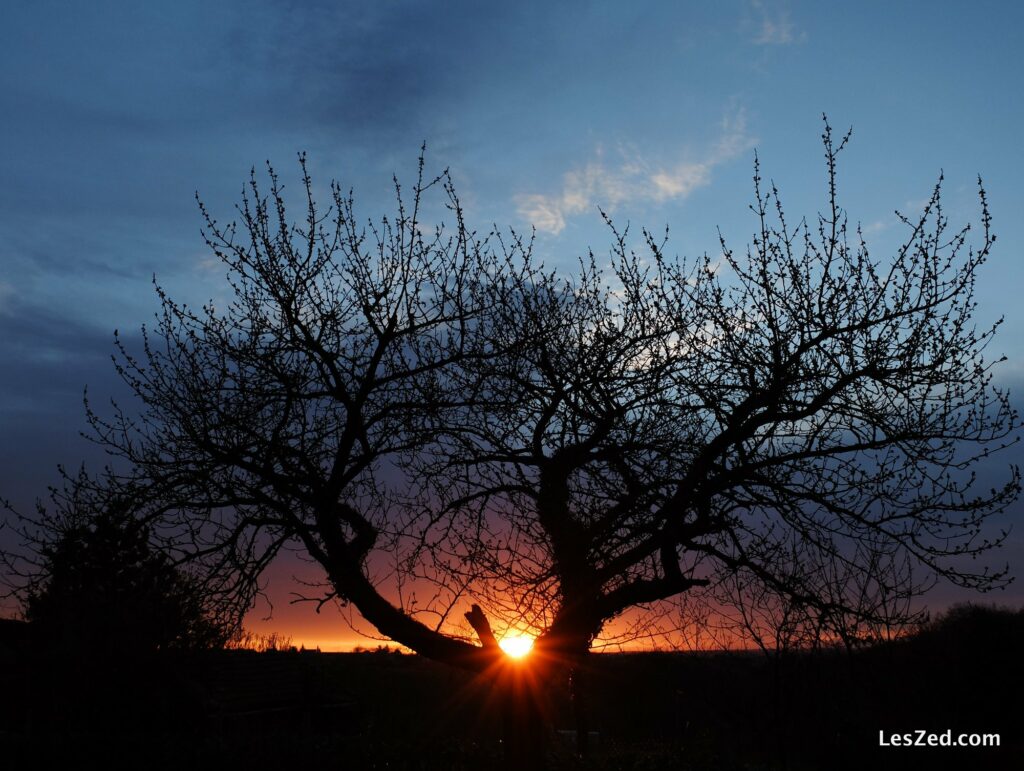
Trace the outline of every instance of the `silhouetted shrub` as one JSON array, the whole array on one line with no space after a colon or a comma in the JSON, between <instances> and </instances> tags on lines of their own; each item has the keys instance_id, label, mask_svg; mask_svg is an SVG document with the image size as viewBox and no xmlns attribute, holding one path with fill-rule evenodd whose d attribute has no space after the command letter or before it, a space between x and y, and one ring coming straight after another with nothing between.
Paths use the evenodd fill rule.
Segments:
<instances>
[{"instance_id":1,"label":"silhouetted shrub","mask_svg":"<svg viewBox=\"0 0 1024 771\"><path fill-rule=\"evenodd\" d=\"M32 624L37 641L47 648L62 652L77 650L93 654L105 652L115 654L177 648L208 648L222 645L230 633L225 623L213 617L205 610L201 588L187 575L175 567L167 556L150 545L148 528L115 504L96 514L63 518L39 547L41 571L37 581L26 590L25 616Z\"/></svg>"}]
</instances>

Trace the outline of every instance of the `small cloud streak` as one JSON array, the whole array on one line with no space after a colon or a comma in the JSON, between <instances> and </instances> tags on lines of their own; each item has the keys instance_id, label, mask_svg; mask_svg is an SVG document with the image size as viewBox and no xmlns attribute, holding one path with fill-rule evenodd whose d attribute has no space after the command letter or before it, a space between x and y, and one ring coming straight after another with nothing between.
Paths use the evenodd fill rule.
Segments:
<instances>
[{"instance_id":1,"label":"small cloud streak","mask_svg":"<svg viewBox=\"0 0 1024 771\"><path fill-rule=\"evenodd\" d=\"M874 235L882 232L890 227L891 223L888 221L879 219L861 226L861 231L865 236Z\"/></svg>"},{"instance_id":2,"label":"small cloud streak","mask_svg":"<svg viewBox=\"0 0 1024 771\"><path fill-rule=\"evenodd\" d=\"M610 211L623 203L664 202L688 197L695 190L710 183L713 169L753 146L755 140L747 133L744 115L740 111L735 117L723 119L719 138L700 160L666 165L652 164L635 150L620 149L621 161L617 164L609 164L602 149L598 148L595 158L582 167L565 173L561 192L554 194L522 194L515 198L518 214L541 232L557 235L565 228L569 217L600 207Z\"/></svg>"},{"instance_id":3,"label":"small cloud streak","mask_svg":"<svg viewBox=\"0 0 1024 771\"><path fill-rule=\"evenodd\" d=\"M798 32L790 18L788 10L784 9L768 9L761 0L753 0L752 5L755 10L760 16L760 22L758 30L753 42L758 45L789 45L806 39L805 33Z\"/></svg>"}]
</instances>

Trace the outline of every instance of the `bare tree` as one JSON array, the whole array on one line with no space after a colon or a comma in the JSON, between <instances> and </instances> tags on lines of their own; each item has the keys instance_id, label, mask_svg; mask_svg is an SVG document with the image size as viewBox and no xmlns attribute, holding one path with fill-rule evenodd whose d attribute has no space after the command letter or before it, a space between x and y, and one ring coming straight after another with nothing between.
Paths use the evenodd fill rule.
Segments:
<instances>
[{"instance_id":1,"label":"bare tree","mask_svg":"<svg viewBox=\"0 0 1024 771\"><path fill-rule=\"evenodd\" d=\"M740 574L823 618L892 621L889 599L923 591L911 568L981 590L1002 584L1007 573L966 570L962 559L991 548L982 523L1017 497L1019 477L1015 468L1003 488L977 492L968 470L994 446L1011 442L1018 416L991 380L992 363L982 357L996 327L978 332L972 323L974 279L994 243L983 189L980 245L968 246L969 227L950 233L937 187L919 219L907 220L910 236L888 263L873 261L861 237L849 244L846 215L838 206L835 163L848 137L836 145L826 123L829 207L814 227L787 225L777 190L754 175L759 232L742 260L723 243L722 265L706 257L692 264L671 260L649 233L647 259L627 250L625 233L617 234L608 278L590 255L574 282L548 276L495 299L498 360L460 365L468 383L487 383L489 409L465 408L439 428L442 450L427 457L424 475L442 480L455 508L477 501L481 511L500 512L499 525L465 531L461 547L466 555L487 535L487 572L501 577L491 603L506 612L523 609L532 625L545 630L538 643L562 654L585 651L607 620L640 603L654 602ZM456 573L481 563L474 559L454 561Z\"/></svg>"},{"instance_id":2,"label":"bare tree","mask_svg":"<svg viewBox=\"0 0 1024 771\"><path fill-rule=\"evenodd\" d=\"M628 249L628 233L616 231L608 269L591 254L568 279L535 263L530 242L515 235L478 237L468 229L447 176L418 181L408 202L398 188L399 217L365 228L358 225L351 196L333 184L330 211L318 210L304 162L305 220L291 225L276 175L265 197L254 175L235 224L223 226L203 209L207 242L226 267L233 298L224 309L181 307L160 291L162 313L137 354L118 343L118 370L142 404L104 417L89 411L95 438L131 469L103 484L133 489L170 551L206 566L210 589L249 602L261 572L281 549L295 547L323 567L330 597L351 605L382 634L434 659L483 670L502 660L490 622L537 633L535 662L579 663L606 622L626 611L741 576L821 618L875 619L877 607L864 599L916 590L904 569L875 570L862 598L824 577L856 575L873 556L981 590L1007 582L1006 571L968 570L962 558L984 553L1002 539L986 535L985 521L1017 498L1018 471L998 490L977 491L970 471L982 457L1012 441L1019 420L983 355L996 329L975 329L974 280L994 243L983 189L979 242L971 246L969 227L950 231L937 187L893 257L875 261L858 231L852 238L837 199L836 160L848 138L836 143L825 123L828 204L815 223L786 221L777 190L754 173L757 235L742 257L722 243L722 258L678 261L648 232L643 256ZM431 189L443 191L453 228L424 229L420 206ZM458 612L476 602L466 617L482 645L467 638Z\"/></svg>"},{"instance_id":3,"label":"bare tree","mask_svg":"<svg viewBox=\"0 0 1024 771\"><path fill-rule=\"evenodd\" d=\"M379 632L429 656L471 667L483 666L480 648L424 624L376 585L372 574L387 567L371 560L371 554L393 554L398 539L414 529L420 507L404 485L397 460L426 446L415 421L459 397L446 373L458 361L482 357L479 331L489 298L482 288L509 263L466 228L447 174L425 180L421 156L419 178L408 203L396 181L398 216L364 228L357 223L352 196L332 182L328 212L319 212L302 157L306 220L294 226L287 219L282 185L271 168L269 196L264 194L254 173L239 209L240 221L223 227L201 205L206 242L226 267L233 296L224 310L208 305L199 310L175 303L157 286L162 305L155 334L143 328L141 357L118 339L117 370L141 402L141 417L116 405L112 418L88 411L95 439L127 463L128 474L105 476L103 486L128 488L151 504L144 516L155 523L168 551L205 569L209 591L246 606L253 599L259 576L283 547L297 548L324 568L328 586L320 602L335 598L353 605ZM425 192L440 188L456 226L428 229L419 221Z\"/></svg>"}]
</instances>

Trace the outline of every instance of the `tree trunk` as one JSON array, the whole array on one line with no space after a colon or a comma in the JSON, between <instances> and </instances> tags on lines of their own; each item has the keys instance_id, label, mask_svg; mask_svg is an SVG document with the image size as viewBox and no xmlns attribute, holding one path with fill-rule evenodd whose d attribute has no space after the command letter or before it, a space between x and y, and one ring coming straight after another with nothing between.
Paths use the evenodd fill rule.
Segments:
<instances>
[{"instance_id":1,"label":"tree trunk","mask_svg":"<svg viewBox=\"0 0 1024 771\"><path fill-rule=\"evenodd\" d=\"M503 754L509 770L540 769L545 768L545 714L542 689L546 669L542 664L530 661L514 661L501 652L488 620L479 606L474 604L465 616L476 633L484 649L494 654L495 658L491 671L501 713Z\"/></svg>"}]
</instances>

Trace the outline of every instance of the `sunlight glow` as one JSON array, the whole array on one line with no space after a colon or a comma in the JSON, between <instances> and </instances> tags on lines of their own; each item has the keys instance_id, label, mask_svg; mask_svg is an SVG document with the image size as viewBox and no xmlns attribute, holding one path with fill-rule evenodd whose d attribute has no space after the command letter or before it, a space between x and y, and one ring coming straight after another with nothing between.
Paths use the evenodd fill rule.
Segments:
<instances>
[{"instance_id":1,"label":"sunlight glow","mask_svg":"<svg viewBox=\"0 0 1024 771\"><path fill-rule=\"evenodd\" d=\"M499 644L504 653L510 657L516 659L522 658L530 652L533 646L534 642L532 638L523 636L509 636L502 639Z\"/></svg>"}]
</instances>

